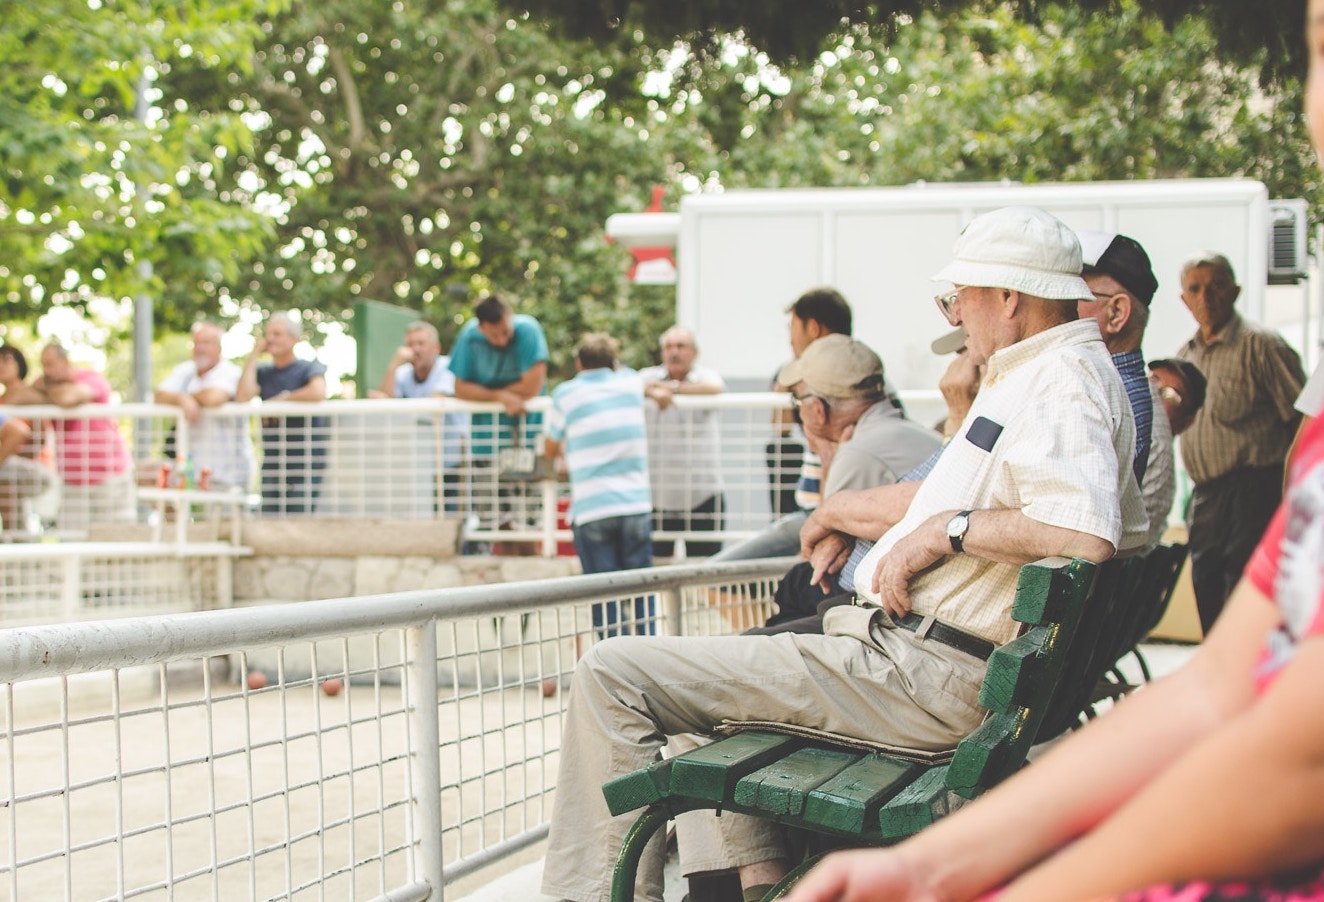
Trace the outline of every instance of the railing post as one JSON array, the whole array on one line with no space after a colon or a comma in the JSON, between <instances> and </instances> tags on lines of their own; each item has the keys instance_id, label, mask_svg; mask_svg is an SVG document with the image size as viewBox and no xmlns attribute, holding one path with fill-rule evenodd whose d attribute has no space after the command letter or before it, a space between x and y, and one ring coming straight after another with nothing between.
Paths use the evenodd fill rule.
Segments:
<instances>
[{"instance_id":1,"label":"railing post","mask_svg":"<svg viewBox=\"0 0 1324 902\"><path fill-rule=\"evenodd\" d=\"M413 789L413 823L412 850L415 880L424 881L432 887L432 898L439 901L443 898L442 818L441 813L437 657L437 623L431 619L424 624L406 630L407 677L409 685L409 748Z\"/></svg>"},{"instance_id":2,"label":"railing post","mask_svg":"<svg viewBox=\"0 0 1324 902\"><path fill-rule=\"evenodd\" d=\"M556 553L557 503L557 483L555 479L540 479L542 510L542 556L547 558L554 557Z\"/></svg>"},{"instance_id":3,"label":"railing post","mask_svg":"<svg viewBox=\"0 0 1324 902\"><path fill-rule=\"evenodd\" d=\"M62 585L61 598L65 621L75 621L81 618L82 593L81 576L82 554L71 554L61 562L61 572Z\"/></svg>"},{"instance_id":4,"label":"railing post","mask_svg":"<svg viewBox=\"0 0 1324 902\"><path fill-rule=\"evenodd\" d=\"M662 610L662 632L666 635L684 635L683 625L681 621L682 611L681 589L669 589L660 592L660 598Z\"/></svg>"}]
</instances>

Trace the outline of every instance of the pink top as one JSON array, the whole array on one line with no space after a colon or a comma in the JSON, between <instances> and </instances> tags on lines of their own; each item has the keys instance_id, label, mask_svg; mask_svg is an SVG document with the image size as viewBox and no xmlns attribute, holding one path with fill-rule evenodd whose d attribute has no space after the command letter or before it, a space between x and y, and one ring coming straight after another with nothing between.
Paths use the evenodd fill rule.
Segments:
<instances>
[{"instance_id":1,"label":"pink top","mask_svg":"<svg viewBox=\"0 0 1324 902\"><path fill-rule=\"evenodd\" d=\"M1279 607L1284 622L1266 644L1257 669L1257 689L1262 693L1294 655L1300 642L1310 636L1324 633L1324 417L1314 421L1302 437L1290 477L1287 497L1275 516L1247 566L1245 576Z\"/></svg>"},{"instance_id":2,"label":"pink top","mask_svg":"<svg viewBox=\"0 0 1324 902\"><path fill-rule=\"evenodd\" d=\"M131 465L130 456L115 419L103 418L71 418L54 420L54 427L58 438L56 454L59 471L64 482L69 485L96 485L105 481L109 476L125 472ZM108 403L110 399L110 385L104 377L92 370L74 369L73 382L91 389L93 403Z\"/></svg>"}]
</instances>

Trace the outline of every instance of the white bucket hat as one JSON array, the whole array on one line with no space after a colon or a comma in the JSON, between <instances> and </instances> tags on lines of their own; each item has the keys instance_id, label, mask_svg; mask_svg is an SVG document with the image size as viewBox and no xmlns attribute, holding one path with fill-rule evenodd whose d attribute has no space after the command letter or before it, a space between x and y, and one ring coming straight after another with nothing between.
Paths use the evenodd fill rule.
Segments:
<instances>
[{"instance_id":1,"label":"white bucket hat","mask_svg":"<svg viewBox=\"0 0 1324 902\"><path fill-rule=\"evenodd\" d=\"M999 288L1018 291L1032 296L1057 300L1075 300L1091 298L1090 289L1081 277L1082 253L1076 234L1057 218L1036 207L1006 207L978 216L967 225L955 243L952 261L933 277L933 281L943 281L963 286Z\"/></svg>"}]
</instances>

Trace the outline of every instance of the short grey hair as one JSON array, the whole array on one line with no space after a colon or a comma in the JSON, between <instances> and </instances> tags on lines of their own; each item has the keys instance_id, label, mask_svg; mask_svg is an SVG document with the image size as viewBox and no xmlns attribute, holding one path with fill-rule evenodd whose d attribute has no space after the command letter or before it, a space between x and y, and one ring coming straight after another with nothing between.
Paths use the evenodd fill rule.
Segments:
<instances>
[{"instance_id":1,"label":"short grey hair","mask_svg":"<svg viewBox=\"0 0 1324 902\"><path fill-rule=\"evenodd\" d=\"M659 346L665 344L669 336L678 335L683 335L687 337L691 346L698 350L697 339L694 333L690 328L677 324L665 330L659 339Z\"/></svg>"},{"instance_id":2,"label":"short grey hair","mask_svg":"<svg viewBox=\"0 0 1324 902\"><path fill-rule=\"evenodd\" d=\"M301 315L296 311L278 311L270 315L270 320L279 321L285 324L290 335L297 340L303 338L304 332Z\"/></svg>"},{"instance_id":3,"label":"short grey hair","mask_svg":"<svg viewBox=\"0 0 1324 902\"><path fill-rule=\"evenodd\" d=\"M1236 284L1236 276L1230 260L1222 253L1206 250L1197 253L1187 258L1182 264L1179 275L1184 279L1185 275L1191 270L1198 267L1211 267L1223 271L1232 282Z\"/></svg>"},{"instance_id":4,"label":"short grey hair","mask_svg":"<svg viewBox=\"0 0 1324 902\"><path fill-rule=\"evenodd\" d=\"M422 320L415 320L406 325L404 332L406 335L416 332L424 332L435 342L440 342L439 333L436 327L430 323Z\"/></svg>"}]
</instances>

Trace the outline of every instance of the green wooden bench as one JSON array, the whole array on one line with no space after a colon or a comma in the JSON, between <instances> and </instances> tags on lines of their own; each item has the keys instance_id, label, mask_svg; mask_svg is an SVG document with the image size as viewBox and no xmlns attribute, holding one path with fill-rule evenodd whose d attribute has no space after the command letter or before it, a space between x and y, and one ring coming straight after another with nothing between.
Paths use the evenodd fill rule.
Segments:
<instances>
[{"instance_id":1,"label":"green wooden bench","mask_svg":"<svg viewBox=\"0 0 1324 902\"><path fill-rule=\"evenodd\" d=\"M1113 703L1135 688L1119 670L1119 661L1131 654L1138 659L1144 680L1149 680L1149 672L1138 645L1160 620L1174 589L1187 552L1184 544L1159 544L1147 554L1109 562L1101 570L1095 585L1093 596L1078 625L1060 686L1040 727L1037 742L1052 739L1094 717L1104 702Z\"/></svg>"},{"instance_id":2,"label":"green wooden bench","mask_svg":"<svg viewBox=\"0 0 1324 902\"><path fill-rule=\"evenodd\" d=\"M1013 618L1026 625L1019 636L992 652L981 689L980 702L990 713L981 725L946 754L884 752L864 740L757 729L744 730L682 755L665 759L607 782L602 789L613 816L644 808L623 844L613 876L612 902L631 902L639 860L649 839L678 813L698 809L731 811L762 817L829 836L834 846L886 845L908 837L1022 767L1060 680L1079 621L1099 577L1137 565L1114 561L1099 567L1085 561L1051 558L1022 567L1013 607ZM798 868L766 897L778 898L802 872Z\"/></svg>"}]
</instances>

